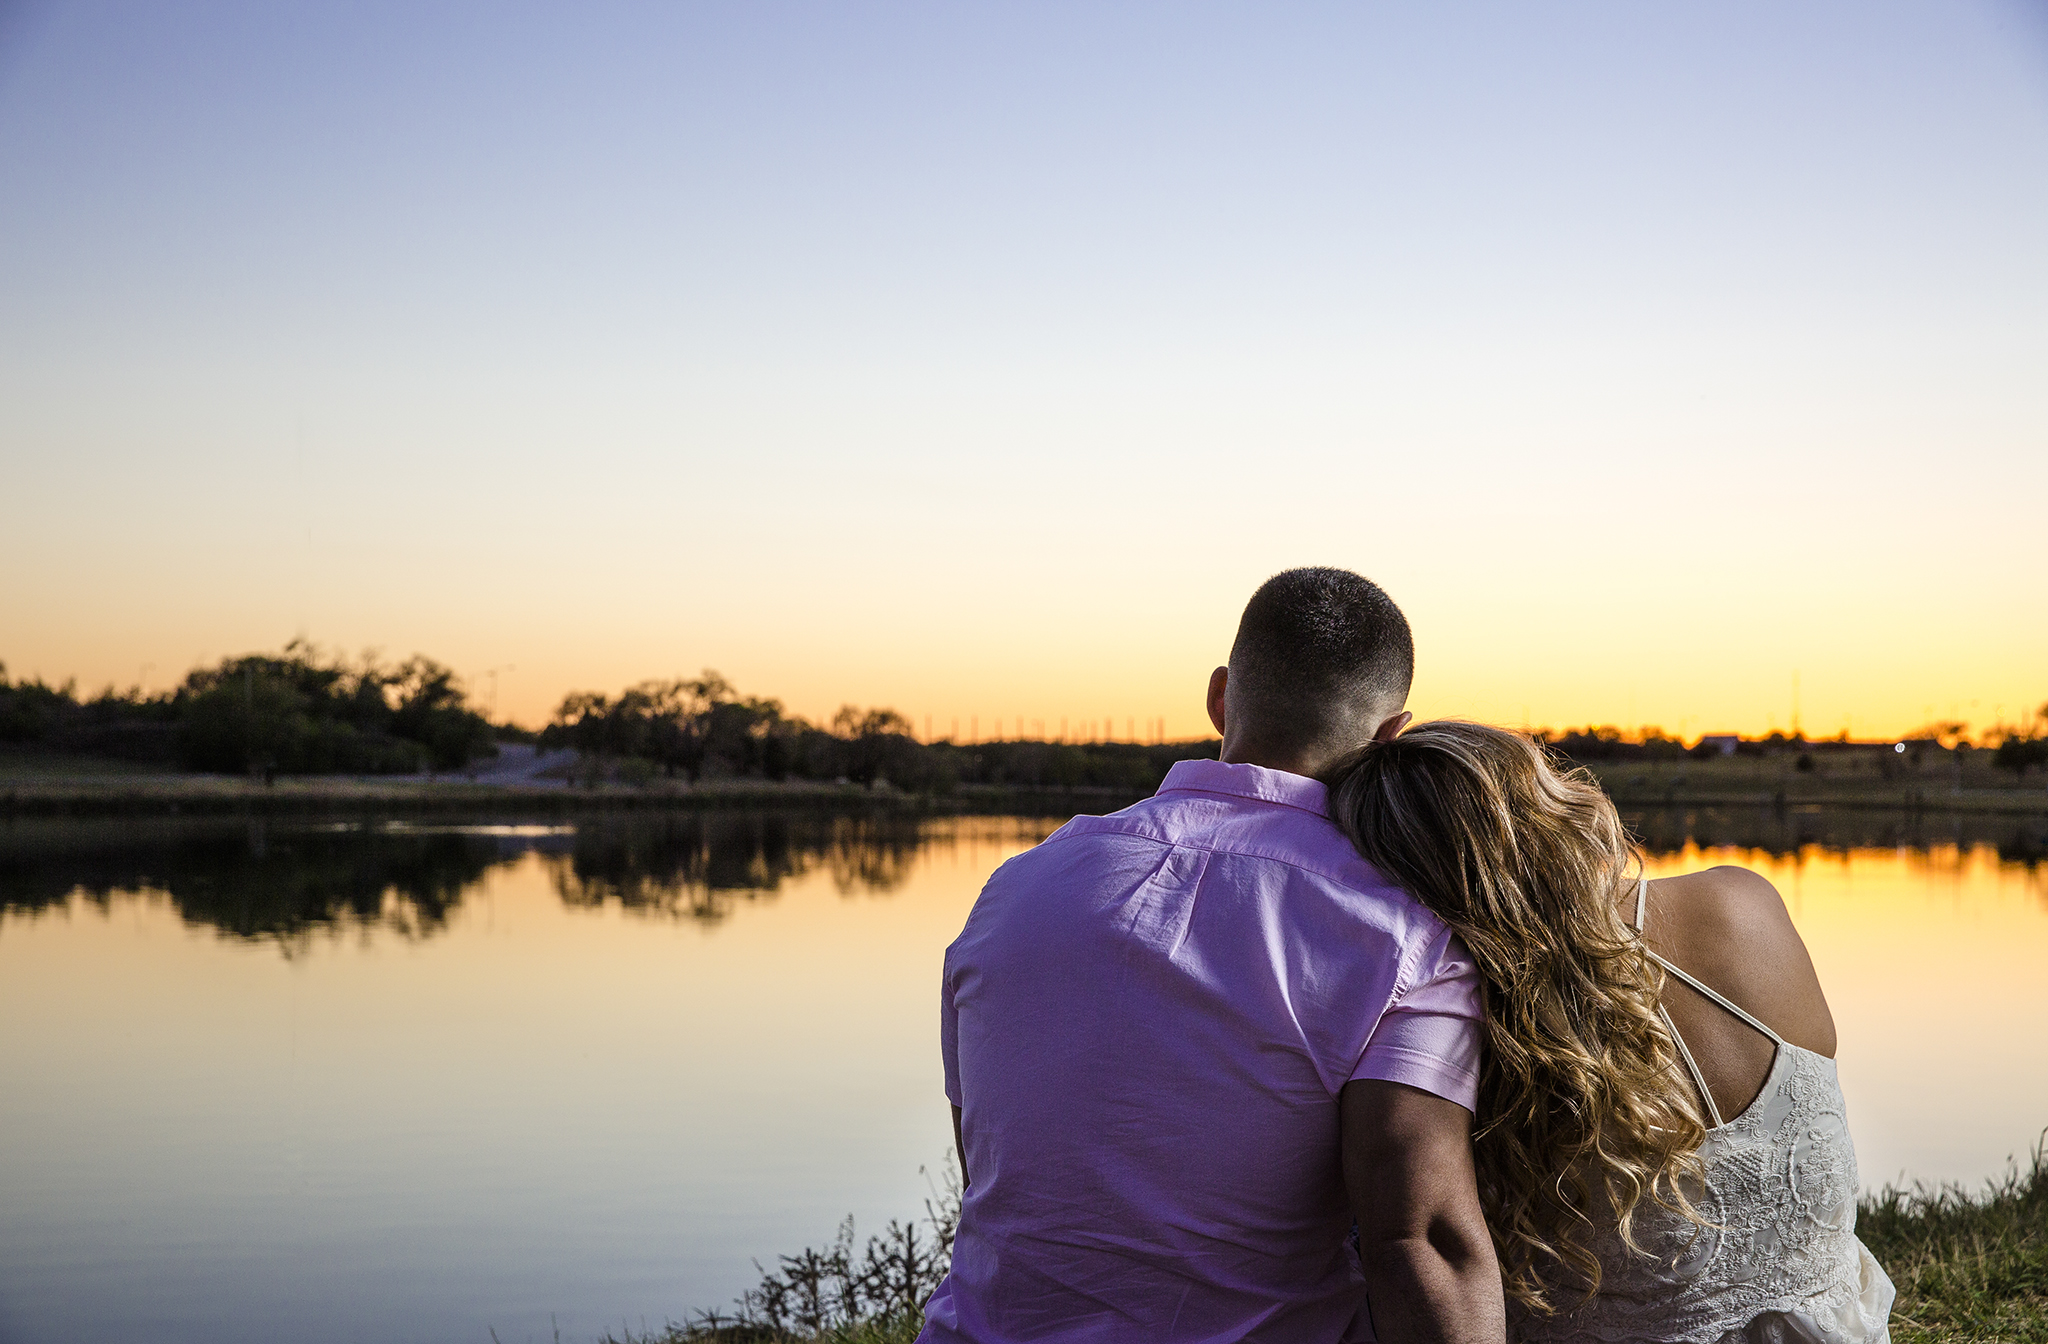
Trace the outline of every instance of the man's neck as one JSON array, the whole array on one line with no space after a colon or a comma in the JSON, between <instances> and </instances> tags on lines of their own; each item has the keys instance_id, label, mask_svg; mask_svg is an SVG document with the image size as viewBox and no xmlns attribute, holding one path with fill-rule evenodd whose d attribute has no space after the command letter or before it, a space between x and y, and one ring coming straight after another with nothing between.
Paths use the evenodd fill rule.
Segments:
<instances>
[{"instance_id":1,"label":"man's neck","mask_svg":"<svg viewBox=\"0 0 2048 1344\"><path fill-rule=\"evenodd\" d=\"M1338 752L1309 752L1298 749L1283 749L1260 743L1238 743L1226 740L1218 757L1224 763L1247 764L1315 779L1336 760Z\"/></svg>"}]
</instances>

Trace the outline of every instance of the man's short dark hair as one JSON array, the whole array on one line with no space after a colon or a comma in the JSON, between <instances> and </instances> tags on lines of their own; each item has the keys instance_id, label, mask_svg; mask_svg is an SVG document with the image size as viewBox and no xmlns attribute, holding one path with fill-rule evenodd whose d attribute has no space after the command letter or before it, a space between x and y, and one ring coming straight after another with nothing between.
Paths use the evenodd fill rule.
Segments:
<instances>
[{"instance_id":1,"label":"man's short dark hair","mask_svg":"<svg viewBox=\"0 0 2048 1344\"><path fill-rule=\"evenodd\" d=\"M1406 698L1412 680L1414 658L1411 631L1401 611L1380 587L1357 573L1335 568L1309 567L1283 571L1260 585L1245 609L1229 659L1233 699L1242 711L1249 711L1263 735L1310 743L1341 727L1368 704L1397 710Z\"/></svg>"}]
</instances>

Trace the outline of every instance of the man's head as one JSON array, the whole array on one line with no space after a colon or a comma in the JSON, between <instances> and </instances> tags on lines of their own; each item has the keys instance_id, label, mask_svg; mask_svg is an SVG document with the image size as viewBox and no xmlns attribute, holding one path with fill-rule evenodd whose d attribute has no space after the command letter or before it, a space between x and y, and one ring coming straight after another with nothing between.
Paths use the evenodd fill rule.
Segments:
<instances>
[{"instance_id":1,"label":"man's head","mask_svg":"<svg viewBox=\"0 0 2048 1344\"><path fill-rule=\"evenodd\" d=\"M1413 674L1413 643L1406 619L1384 591L1367 579L1346 570L1318 567L1287 570L1264 582L1247 604L1227 665L1211 674L1209 712L1224 740L1222 758L1314 775L1374 737L1393 737L1411 717L1402 711Z\"/></svg>"}]
</instances>

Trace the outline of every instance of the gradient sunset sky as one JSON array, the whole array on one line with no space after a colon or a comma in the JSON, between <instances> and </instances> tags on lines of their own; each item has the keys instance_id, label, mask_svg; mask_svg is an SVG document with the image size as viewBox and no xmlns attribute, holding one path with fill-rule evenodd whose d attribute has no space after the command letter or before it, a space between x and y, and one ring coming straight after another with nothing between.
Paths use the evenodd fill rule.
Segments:
<instances>
[{"instance_id":1,"label":"gradient sunset sky","mask_svg":"<svg viewBox=\"0 0 2048 1344\"><path fill-rule=\"evenodd\" d=\"M1984 726L2048 696L2048 5L2009 1L1536 5L0 4L0 656L12 676L167 686L195 663L305 637L338 649L433 654L533 725L568 691L713 668L810 716L849 702L895 706L922 728L1164 720L1174 735L1205 731L1200 692L1252 587L1280 567L1337 563L1378 578L1407 610L1419 641L1414 709L1519 724L1657 724L1685 734L1788 726L1795 673L1806 732L1888 736L1952 714Z\"/></svg>"}]
</instances>

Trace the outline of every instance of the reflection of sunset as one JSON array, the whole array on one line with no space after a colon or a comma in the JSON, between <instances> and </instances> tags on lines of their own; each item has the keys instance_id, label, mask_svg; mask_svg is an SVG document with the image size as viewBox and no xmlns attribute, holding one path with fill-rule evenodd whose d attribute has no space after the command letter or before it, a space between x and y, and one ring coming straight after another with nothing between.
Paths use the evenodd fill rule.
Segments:
<instances>
[{"instance_id":1,"label":"reflection of sunset","mask_svg":"<svg viewBox=\"0 0 2048 1344\"><path fill-rule=\"evenodd\" d=\"M2008 1154L2024 1161L2048 1113L2048 1034L2034 1028L2048 1019L2048 979L2039 972L2048 951L2048 870L2000 862L1991 847L1839 851L1815 845L1786 858L1756 849L1687 850L1650 859L1652 877L1724 863L1743 864L1765 874L1776 884L1809 948L1837 1021L1843 1079L1866 1186L1901 1178L1975 1180L1996 1170Z\"/></svg>"},{"instance_id":2,"label":"reflection of sunset","mask_svg":"<svg viewBox=\"0 0 2048 1344\"><path fill-rule=\"evenodd\" d=\"M143 1259L201 1298L232 1290L250 1321L285 1320L375 1263L381 1301L432 1338L454 1337L488 1311L505 1337L545 1337L551 1312L571 1331L718 1302L749 1282L749 1258L816 1241L852 1210L866 1226L912 1212L950 1141L936 1041L940 960L990 870L1049 831L1048 820L976 817L907 821L738 814L531 828L400 827L366 831L218 828L219 845L143 852L117 863L91 849L16 855L0 920L0 1125L34 1172L1 1165L0 1288L21 1274L118 1311ZM1777 882L1812 950L1840 1027L1844 1084L1867 1186L1898 1178L1981 1180L2029 1146L2048 1103L2048 985L2034 972L2048 948L2048 890L2040 869L1998 862L1991 848L1677 849L1651 858L1653 875L1737 860ZM155 891L107 885L110 874L160 871ZM259 1284L232 1267L276 1261ZM321 900L293 896L291 865Z\"/></svg>"},{"instance_id":3,"label":"reflection of sunset","mask_svg":"<svg viewBox=\"0 0 2048 1344\"><path fill-rule=\"evenodd\" d=\"M280 945L181 923L162 895L116 896L101 910L79 898L38 915L0 915L1 1120L13 1151L39 1154L36 1182L0 1165L11 1204L0 1224L0 1262L24 1274L63 1252L6 1239L118 1218L135 1241L114 1238L93 1262L118 1274L131 1246L195 1247L194 1273L212 1268L205 1247L325 1239L314 1270L292 1264L294 1282L232 1289L261 1318L267 1292L307 1292L306 1276L380 1263L380 1298L433 1310L474 1281L503 1328L523 1309L544 1333L555 1310L566 1334L593 1281L616 1289L583 1324L583 1338L621 1310L652 1319L723 1299L748 1282L749 1260L832 1228L851 1209L867 1220L911 1214L950 1141L935 1034L939 959L990 869L1046 832L1041 822L965 818L904 851L826 841L760 901L735 891L729 918L706 921L658 904L565 904L558 886L567 857L533 852L490 868L430 938L408 938L409 915L372 924L348 914L328 933ZM456 1228L421 1265L385 1263L391 1228ZM432 1317L406 1316L405 1328L433 1332ZM59 1258L43 1271L81 1272Z\"/></svg>"},{"instance_id":4,"label":"reflection of sunset","mask_svg":"<svg viewBox=\"0 0 2048 1344\"><path fill-rule=\"evenodd\" d=\"M1680 622L1630 629L1625 653L1608 657L1602 641L1624 611L1658 600L1609 576L1589 591L1523 572L1489 540L1475 540L1453 573L1411 551L1355 547L1334 536L1323 545L1275 548L1272 559L1204 577L1179 577L1135 616L1112 597L1092 609L1087 576L1072 574L1078 597L1053 586L1028 588L991 616L962 593L945 596L945 610L900 627L843 629L830 614L785 620L780 590L751 585L746 611L703 621L691 614L708 596L692 590L605 591L547 616L564 635L530 636L527 616L508 604L410 610L402 575L372 617L323 620L312 633L331 642L430 653L462 670L482 706L481 663L509 649L519 652L517 671L501 675L495 702L504 714L537 728L571 689L606 691L715 666L747 694L780 698L791 711L823 724L841 704L898 708L920 737L1054 737L1152 740L1156 720L1175 739L1211 735L1201 702L1208 670L1226 658L1241 604L1268 571L1296 561L1347 563L1383 581L1407 610L1418 637L1418 671L1410 706L1420 718L1465 717L1512 727L1654 726L1689 742L1710 731L1758 736L1799 725L1809 737L1896 738L1943 719L1965 722L1978 731L2027 718L2047 700L2048 627L2004 628L1989 607L1996 586L1957 597L1981 621L1937 640L1897 640L1873 605L1843 620L1743 588L1770 578L1725 567L1670 572L1658 578L1763 618L1768 632L1733 643ZM21 608L0 654L11 674L165 689L201 660L276 649L293 624L255 615L172 625L142 612L121 628L82 628L19 589L5 599ZM1826 568L1834 558L1814 553L1781 563ZM644 628L625 608L663 612L662 621Z\"/></svg>"}]
</instances>

